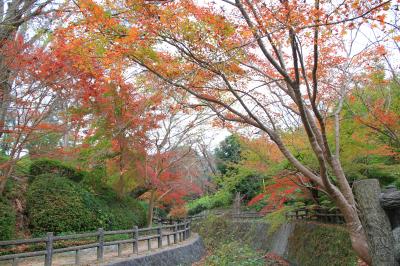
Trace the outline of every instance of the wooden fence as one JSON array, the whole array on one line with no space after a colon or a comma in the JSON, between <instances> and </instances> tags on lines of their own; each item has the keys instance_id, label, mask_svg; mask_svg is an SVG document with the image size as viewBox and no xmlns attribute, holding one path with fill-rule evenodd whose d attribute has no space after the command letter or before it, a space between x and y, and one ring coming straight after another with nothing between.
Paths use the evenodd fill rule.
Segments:
<instances>
[{"instance_id":1,"label":"wooden fence","mask_svg":"<svg viewBox=\"0 0 400 266\"><path fill-rule=\"evenodd\" d=\"M312 209L304 208L300 208L292 211L286 214L286 218L289 219L315 221L326 223L339 224L344 224L345 222L342 214L337 209L331 210L324 208L316 208Z\"/></svg>"},{"instance_id":2,"label":"wooden fence","mask_svg":"<svg viewBox=\"0 0 400 266\"><path fill-rule=\"evenodd\" d=\"M158 217L153 218L153 222L157 223L158 224L168 225L172 224L176 222L181 222L185 220L195 221L197 220L204 219L209 215L223 216L223 215L229 218L236 219L254 219L261 218L265 216L265 214L253 211L231 212L233 211L214 211L212 212L204 212L196 215L190 216L188 216L183 219L161 218L156 218Z\"/></svg>"},{"instance_id":3,"label":"wooden fence","mask_svg":"<svg viewBox=\"0 0 400 266\"><path fill-rule=\"evenodd\" d=\"M105 231L101 228L95 232L62 236L54 236L52 232L47 233L46 237L5 241L0 241L0 248L22 245L44 243L46 246L45 250L20 253L16 253L0 256L0 261L12 261L12 266L18 266L18 259L30 257L45 256L45 266L51 266L52 262L53 254L75 251L75 264L80 264L80 251L86 249L93 248L97 248L97 260L101 262L104 256L104 247L115 245L117 246L118 256L122 256L122 244L132 244L132 254L138 254L139 250L138 246L140 241L147 241L148 250L151 250L151 240L156 239L158 240L158 248L162 248L162 243L163 237L166 237L168 245L171 245L172 241L175 244L190 237L191 230L190 227L190 221L183 221L183 222L170 225L166 225L150 228L143 228L139 229L136 225L133 229L123 230ZM69 246L62 248L54 248L57 241L84 239L88 239L89 238L94 238L97 240L92 243L83 245ZM126 235L128 234L132 236L128 239L109 241L105 241L105 236ZM170 236L173 236L171 241Z\"/></svg>"}]
</instances>

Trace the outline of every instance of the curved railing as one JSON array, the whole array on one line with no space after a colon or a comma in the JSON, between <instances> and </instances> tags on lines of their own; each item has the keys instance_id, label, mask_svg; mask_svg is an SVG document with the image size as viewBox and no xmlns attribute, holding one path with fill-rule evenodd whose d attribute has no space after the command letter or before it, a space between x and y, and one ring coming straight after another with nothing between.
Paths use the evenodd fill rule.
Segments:
<instances>
[{"instance_id":1,"label":"curved railing","mask_svg":"<svg viewBox=\"0 0 400 266\"><path fill-rule=\"evenodd\" d=\"M315 208L307 208L303 207L305 208L299 208L292 211L286 214L286 218L289 220L303 220L321 222L325 223L338 224L343 224L345 223L344 218L340 211L337 209L330 209L319 207Z\"/></svg>"},{"instance_id":2,"label":"curved railing","mask_svg":"<svg viewBox=\"0 0 400 266\"><path fill-rule=\"evenodd\" d=\"M37 251L17 253L13 253L0 256L0 261L12 261L12 266L17 266L20 259L30 257L45 256L45 266L52 266L53 254L75 251L75 264L80 264L80 251L86 249L93 248L97 248L97 260L102 261L104 257L104 247L115 245L117 246L118 256L121 256L123 244L132 244L132 253L137 255L139 251L138 246L141 241L147 242L148 251L151 249L151 241L157 239L158 244L157 248L161 248L163 244L163 238L167 238L167 245L175 244L184 240L190 237L190 221L184 221L170 225L162 225L157 227L145 228L139 228L136 226L131 229L126 230L104 231L101 227L95 232L61 236L56 236L51 232L47 233L47 237L38 238L13 240L7 241L0 241L0 249L4 250L8 247L32 244L45 244L45 249ZM95 238L94 242L81 245L67 245L66 247L56 248L57 242L75 240L86 240L89 238ZM116 240L110 241L106 241L107 236L120 236L123 235L130 235L131 237L127 239Z\"/></svg>"}]
</instances>

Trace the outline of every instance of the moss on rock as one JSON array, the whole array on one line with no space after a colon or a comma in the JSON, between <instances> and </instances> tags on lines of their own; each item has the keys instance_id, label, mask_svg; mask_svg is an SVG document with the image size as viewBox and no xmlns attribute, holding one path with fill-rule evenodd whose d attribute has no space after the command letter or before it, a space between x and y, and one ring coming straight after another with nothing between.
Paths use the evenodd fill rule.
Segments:
<instances>
[{"instance_id":1,"label":"moss on rock","mask_svg":"<svg viewBox=\"0 0 400 266\"><path fill-rule=\"evenodd\" d=\"M295 261L300 265L311 266L329 265L330 266L347 266L356 265L357 259L355 254L352 249L349 235L345 228L341 226L313 223L297 222L293 232L289 238L289 259Z\"/></svg>"}]
</instances>

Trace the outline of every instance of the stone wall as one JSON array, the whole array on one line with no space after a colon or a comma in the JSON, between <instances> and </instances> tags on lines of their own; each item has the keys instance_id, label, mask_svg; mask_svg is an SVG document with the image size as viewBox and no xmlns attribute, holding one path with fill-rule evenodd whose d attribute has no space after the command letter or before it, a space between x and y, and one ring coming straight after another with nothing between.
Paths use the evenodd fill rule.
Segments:
<instances>
[{"instance_id":1,"label":"stone wall","mask_svg":"<svg viewBox=\"0 0 400 266\"><path fill-rule=\"evenodd\" d=\"M190 265L194 262L199 261L205 253L205 249L201 237L195 234L191 234L193 235L192 239L185 243L172 246L168 247L162 249L151 253L118 260L111 263L106 263L102 265L117 266L160 266L183 265Z\"/></svg>"},{"instance_id":2,"label":"stone wall","mask_svg":"<svg viewBox=\"0 0 400 266\"><path fill-rule=\"evenodd\" d=\"M352 250L350 240L347 232L345 228L341 226L324 224L309 222L294 222L283 224L276 232L271 235L268 234L269 225L266 221L260 220L238 220L236 221L228 221L225 234L234 236L234 238L247 244L255 250L260 250L266 253L271 252L281 256L290 262L291 265L306 265L310 266L331 265L355 265L356 258Z\"/></svg>"}]
</instances>

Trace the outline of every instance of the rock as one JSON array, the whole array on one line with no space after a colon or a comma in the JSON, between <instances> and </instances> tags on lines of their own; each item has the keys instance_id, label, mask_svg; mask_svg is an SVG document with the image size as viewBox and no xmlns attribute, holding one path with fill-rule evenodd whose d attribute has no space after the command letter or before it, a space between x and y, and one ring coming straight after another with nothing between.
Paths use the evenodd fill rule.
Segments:
<instances>
[{"instance_id":1,"label":"rock","mask_svg":"<svg viewBox=\"0 0 400 266\"><path fill-rule=\"evenodd\" d=\"M387 210L391 209L400 208L400 191L394 188L389 188L385 190L380 195L380 203L383 209Z\"/></svg>"},{"instance_id":2,"label":"rock","mask_svg":"<svg viewBox=\"0 0 400 266\"><path fill-rule=\"evenodd\" d=\"M398 262L400 262L400 227L396 227L392 232L393 232L394 242L394 247L395 257Z\"/></svg>"},{"instance_id":3,"label":"rock","mask_svg":"<svg viewBox=\"0 0 400 266\"><path fill-rule=\"evenodd\" d=\"M390 221L392 229L396 228L400 226L400 191L394 186L388 186L380 195L380 204L385 211Z\"/></svg>"}]
</instances>

